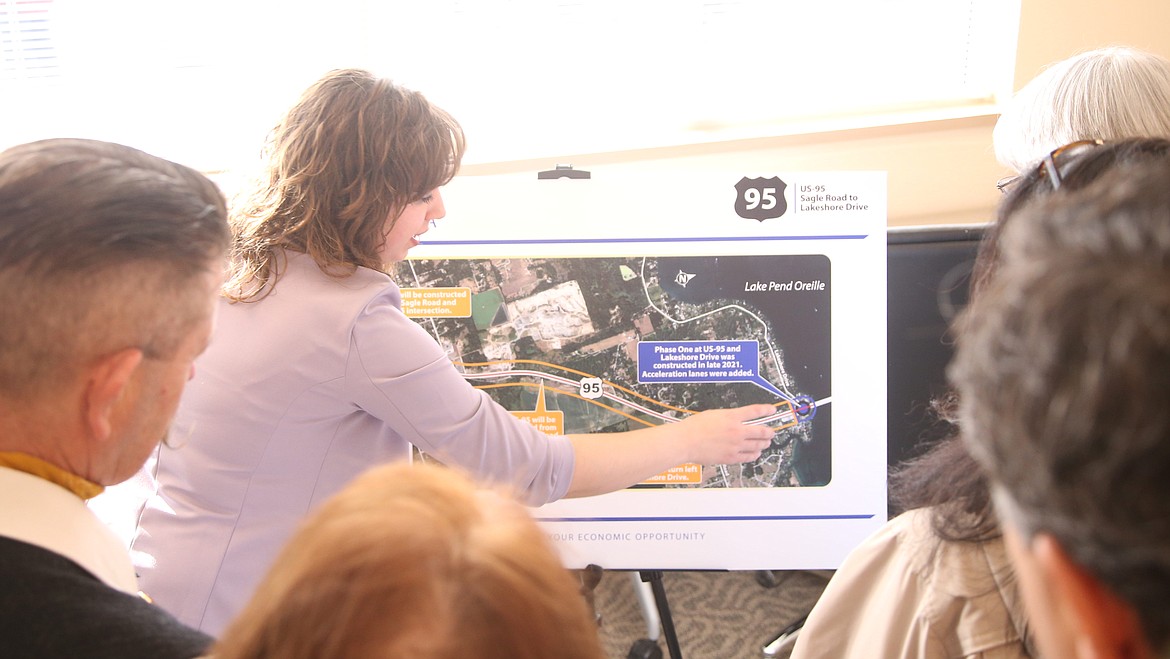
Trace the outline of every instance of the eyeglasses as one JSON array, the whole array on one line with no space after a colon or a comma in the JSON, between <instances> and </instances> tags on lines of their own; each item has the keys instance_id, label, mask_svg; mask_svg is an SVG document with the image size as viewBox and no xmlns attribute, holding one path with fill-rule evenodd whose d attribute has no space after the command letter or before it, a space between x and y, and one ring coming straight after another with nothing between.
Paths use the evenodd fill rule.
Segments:
<instances>
[{"instance_id":1,"label":"eyeglasses","mask_svg":"<svg viewBox=\"0 0 1170 659\"><path fill-rule=\"evenodd\" d=\"M1042 159L1038 167L1040 172L1047 176L1054 190L1058 190L1062 183L1062 177L1056 159L1064 154L1071 156L1082 151L1087 147L1093 147L1103 145L1103 141L1099 139L1091 140L1077 140L1053 150ZM997 190L1005 194L1008 188L1020 179L1020 175L1014 175L999 179L996 183Z\"/></svg>"}]
</instances>

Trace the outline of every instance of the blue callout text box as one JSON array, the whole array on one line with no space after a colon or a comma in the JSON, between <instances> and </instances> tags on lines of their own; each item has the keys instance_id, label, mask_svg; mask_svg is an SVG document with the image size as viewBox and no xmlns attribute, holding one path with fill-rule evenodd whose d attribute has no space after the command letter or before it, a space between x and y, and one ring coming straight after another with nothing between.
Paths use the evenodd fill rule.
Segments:
<instances>
[{"instance_id":1,"label":"blue callout text box","mask_svg":"<svg viewBox=\"0 0 1170 659\"><path fill-rule=\"evenodd\" d=\"M654 383L751 382L785 399L791 399L771 383L759 375L759 341L749 340L718 340L714 341L643 341L638 343L638 383Z\"/></svg>"}]
</instances>

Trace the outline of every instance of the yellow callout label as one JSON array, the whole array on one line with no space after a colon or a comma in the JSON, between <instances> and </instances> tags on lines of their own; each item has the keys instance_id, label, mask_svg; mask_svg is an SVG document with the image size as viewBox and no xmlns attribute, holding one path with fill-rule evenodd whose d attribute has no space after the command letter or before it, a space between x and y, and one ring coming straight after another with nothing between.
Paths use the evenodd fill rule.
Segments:
<instances>
[{"instance_id":1,"label":"yellow callout label","mask_svg":"<svg viewBox=\"0 0 1170 659\"><path fill-rule=\"evenodd\" d=\"M554 435L564 434L564 412L557 410L547 410L545 406L545 392L542 384L539 390L536 409L532 411L512 411L511 413L518 418L526 421L545 434Z\"/></svg>"},{"instance_id":2,"label":"yellow callout label","mask_svg":"<svg viewBox=\"0 0 1170 659\"><path fill-rule=\"evenodd\" d=\"M549 411L540 413L536 412L522 411L514 411L513 413L516 417L526 421L545 434L554 435L559 435L564 434L564 413L560 411Z\"/></svg>"},{"instance_id":3,"label":"yellow callout label","mask_svg":"<svg viewBox=\"0 0 1170 659\"><path fill-rule=\"evenodd\" d=\"M702 475L701 465L689 463L671 468L664 472L643 481L644 483L653 484L697 484L701 483Z\"/></svg>"},{"instance_id":4,"label":"yellow callout label","mask_svg":"<svg viewBox=\"0 0 1170 659\"><path fill-rule=\"evenodd\" d=\"M438 287L434 288L401 288L402 308L405 315L412 318L435 317L468 317L472 316L471 295L471 288L461 287Z\"/></svg>"}]
</instances>

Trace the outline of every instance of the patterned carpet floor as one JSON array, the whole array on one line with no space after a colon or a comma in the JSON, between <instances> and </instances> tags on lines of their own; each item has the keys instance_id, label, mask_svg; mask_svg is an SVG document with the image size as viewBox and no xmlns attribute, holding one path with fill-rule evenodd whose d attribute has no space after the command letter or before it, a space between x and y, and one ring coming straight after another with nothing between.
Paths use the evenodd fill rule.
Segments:
<instances>
[{"instance_id":1,"label":"patterned carpet floor","mask_svg":"<svg viewBox=\"0 0 1170 659\"><path fill-rule=\"evenodd\" d=\"M662 582L671 612L682 657L686 659L764 659L763 647L773 640L779 631L808 612L823 590L831 573L827 571L796 571L771 573L771 579L760 579L756 572L679 572L664 572ZM627 659L634 644L648 636L647 624L641 611L634 572L603 572L595 591L595 608L602 617L601 632L609 659ZM670 659L665 637L659 631L657 643L664 659ZM783 659L788 655L784 652L776 656Z\"/></svg>"}]
</instances>

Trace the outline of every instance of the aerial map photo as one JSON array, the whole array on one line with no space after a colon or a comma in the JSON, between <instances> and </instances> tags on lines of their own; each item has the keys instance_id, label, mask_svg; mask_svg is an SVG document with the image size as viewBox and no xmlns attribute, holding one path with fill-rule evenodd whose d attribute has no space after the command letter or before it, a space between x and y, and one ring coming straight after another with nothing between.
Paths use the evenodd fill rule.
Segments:
<instances>
[{"instance_id":1,"label":"aerial map photo","mask_svg":"<svg viewBox=\"0 0 1170 659\"><path fill-rule=\"evenodd\" d=\"M615 432L674 422L697 411L763 402L775 405L776 413L761 421L778 430L771 446L753 463L709 466L681 465L635 487L644 488L757 488L825 485L831 479L830 258L816 255L413 259L396 264L391 274L403 290L403 309L440 342L469 382L521 418L550 433Z\"/></svg>"}]
</instances>

